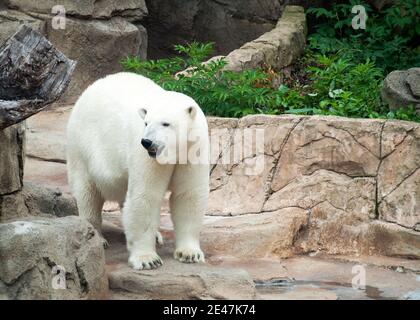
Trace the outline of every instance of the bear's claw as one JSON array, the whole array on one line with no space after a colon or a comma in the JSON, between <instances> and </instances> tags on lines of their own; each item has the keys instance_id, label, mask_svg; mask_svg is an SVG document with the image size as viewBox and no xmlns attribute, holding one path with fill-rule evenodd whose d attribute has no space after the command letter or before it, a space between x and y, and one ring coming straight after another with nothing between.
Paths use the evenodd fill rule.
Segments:
<instances>
[{"instance_id":1,"label":"bear's claw","mask_svg":"<svg viewBox=\"0 0 420 320\"><path fill-rule=\"evenodd\" d=\"M131 255L129 259L129 263L134 269L139 270L148 270L155 269L161 266L162 266L163 263L161 259L156 253L151 253L153 254L135 255Z\"/></svg>"},{"instance_id":2,"label":"bear's claw","mask_svg":"<svg viewBox=\"0 0 420 320\"><path fill-rule=\"evenodd\" d=\"M199 249L176 249L174 253L174 258L182 262L187 263L192 263L205 262L204 255L204 253Z\"/></svg>"},{"instance_id":3,"label":"bear's claw","mask_svg":"<svg viewBox=\"0 0 420 320\"><path fill-rule=\"evenodd\" d=\"M160 246L162 246L164 243L162 235L159 231L157 231L156 236L156 243Z\"/></svg>"}]
</instances>

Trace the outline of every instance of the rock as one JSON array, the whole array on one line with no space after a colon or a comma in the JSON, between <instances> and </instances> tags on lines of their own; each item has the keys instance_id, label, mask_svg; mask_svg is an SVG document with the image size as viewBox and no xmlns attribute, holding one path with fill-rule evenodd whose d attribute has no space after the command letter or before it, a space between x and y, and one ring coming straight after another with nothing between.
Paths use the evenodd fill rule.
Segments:
<instances>
[{"instance_id":1,"label":"rock","mask_svg":"<svg viewBox=\"0 0 420 320\"><path fill-rule=\"evenodd\" d=\"M28 211L33 215L50 214L59 217L63 217L73 215L78 215L76 200L69 194L63 193L57 188L53 189L30 183L26 183L22 191Z\"/></svg>"},{"instance_id":2,"label":"rock","mask_svg":"<svg viewBox=\"0 0 420 320\"><path fill-rule=\"evenodd\" d=\"M25 139L25 132L23 124L17 124L0 131L0 202L1 200L1 195L13 193L21 189L23 182L23 170L25 155L24 149Z\"/></svg>"},{"instance_id":3,"label":"rock","mask_svg":"<svg viewBox=\"0 0 420 320\"><path fill-rule=\"evenodd\" d=\"M414 228L420 221L420 208L418 202L420 195L420 127L417 123L394 121L389 121L385 123L382 134L382 160L378 172L378 189L379 215L381 219L401 225L410 228Z\"/></svg>"},{"instance_id":4,"label":"rock","mask_svg":"<svg viewBox=\"0 0 420 320\"><path fill-rule=\"evenodd\" d=\"M89 85L96 80L109 74L123 70L119 62L124 58L139 55L142 37L138 28L132 24L121 18L117 17L107 20L102 21L98 20L83 20L71 18L66 18L66 28L63 30L56 30L52 27L50 18L43 16L47 19L47 31L49 40L60 50L70 58L77 61L77 65L73 76L66 94L66 100L74 100Z\"/></svg>"},{"instance_id":5,"label":"rock","mask_svg":"<svg viewBox=\"0 0 420 320\"><path fill-rule=\"evenodd\" d=\"M6 0L7 4L10 8L17 9L24 12L50 14L55 14L52 10L54 6L59 5L64 7L66 11L66 15L87 18L96 18L101 19L110 18L117 15L136 20L141 20L148 13L145 2L144 0L107 0L103 1L93 0L41 0L36 2L28 0Z\"/></svg>"},{"instance_id":6,"label":"rock","mask_svg":"<svg viewBox=\"0 0 420 320\"><path fill-rule=\"evenodd\" d=\"M43 20L30 16L18 11L12 10L2 10L0 7L0 45L2 45L4 41L10 37L17 32L21 25L25 24L29 26L36 31L41 33L45 33L45 23Z\"/></svg>"},{"instance_id":7,"label":"rock","mask_svg":"<svg viewBox=\"0 0 420 320\"><path fill-rule=\"evenodd\" d=\"M68 186L66 165L58 162L44 161L32 158L26 158L24 172L25 170L24 179L24 183L30 183L39 184L51 188L59 188L63 192L70 192L70 187Z\"/></svg>"},{"instance_id":8,"label":"rock","mask_svg":"<svg viewBox=\"0 0 420 320\"><path fill-rule=\"evenodd\" d=\"M399 70L393 71L385 78L381 92L381 96L384 102L388 104L390 109L393 110L413 104L418 114L420 111L420 68L412 68L407 70Z\"/></svg>"},{"instance_id":9,"label":"rock","mask_svg":"<svg viewBox=\"0 0 420 320\"><path fill-rule=\"evenodd\" d=\"M248 214L235 217L227 217L219 218L215 221L206 223L202 229L201 236L201 241L204 251L209 255L228 255L240 258L262 258L275 255L282 257L287 257L292 255L294 242L300 230L308 221L307 211L299 208L288 208L271 212L267 212L259 214Z\"/></svg>"},{"instance_id":10,"label":"rock","mask_svg":"<svg viewBox=\"0 0 420 320\"><path fill-rule=\"evenodd\" d=\"M208 117L212 147L211 186L210 202L202 233L202 245L211 257L225 254L242 257L289 256L293 254L322 253L356 255L372 255L413 256L413 244L420 241L420 224L417 207L419 154L418 133L420 126L414 122L317 116L280 116L253 115L238 119ZM61 190L66 188L66 172L64 164L28 158L26 162L25 180L50 185L60 185ZM31 128L38 131L39 137L48 137L48 131L59 137L64 125L50 125L53 118L64 124L69 107L37 115L33 120ZM264 131L264 141L257 144L254 134L249 147L250 155L246 156L242 147L246 128L255 133L257 129ZM53 148L43 148L46 160L55 157L52 149L59 150L65 141L54 141ZM248 174L246 170L252 169L257 160L263 159L264 169L256 175ZM167 214L162 224L164 236L172 237L170 218ZM114 221L120 216L116 210ZM382 236L388 247L384 249ZM169 208L165 207L162 212L168 212Z\"/></svg>"},{"instance_id":11,"label":"rock","mask_svg":"<svg viewBox=\"0 0 420 320\"><path fill-rule=\"evenodd\" d=\"M110 243L110 247L106 250L107 270L109 278L109 286L113 293L113 299L129 298L133 299L174 299L178 300L187 299L254 299L256 295L254 283L247 272L238 268L222 268L203 263L195 264L185 264L175 260L172 255L174 248L174 244L172 240L166 238L164 246L158 248L158 253L163 261L163 266L157 269L137 271L127 266L128 255L124 233L122 228L111 223L107 219L102 228L104 236Z\"/></svg>"},{"instance_id":12,"label":"rock","mask_svg":"<svg viewBox=\"0 0 420 320\"><path fill-rule=\"evenodd\" d=\"M416 231L402 227L394 223L389 223L381 221L374 221L369 226L369 232L366 240L374 250L377 253L388 256L402 257L414 259L420 259L420 233Z\"/></svg>"},{"instance_id":13,"label":"rock","mask_svg":"<svg viewBox=\"0 0 420 320\"><path fill-rule=\"evenodd\" d=\"M272 190L276 192L284 187L299 175L309 175L321 169L327 170L353 177L375 177L379 162L379 144L382 121L378 120L357 120L345 118L315 117L310 117L304 119L291 130L287 141L281 153L271 186Z\"/></svg>"},{"instance_id":14,"label":"rock","mask_svg":"<svg viewBox=\"0 0 420 320\"><path fill-rule=\"evenodd\" d=\"M136 294L145 299L174 299L178 300L205 299L254 299L256 296L255 287L248 273L240 269L227 269L197 264L182 264L172 259L164 261L164 266L156 270L150 271L137 271L125 266L120 266L115 270L109 272L109 279L110 289Z\"/></svg>"},{"instance_id":15,"label":"rock","mask_svg":"<svg viewBox=\"0 0 420 320\"><path fill-rule=\"evenodd\" d=\"M108 289L105 267L104 250L99 235L89 223L77 217L64 217L66 218L40 219L10 222L0 225L0 277L1 288L6 291L1 293L11 299L97 299L106 297ZM65 273L65 290L57 289L57 269Z\"/></svg>"},{"instance_id":16,"label":"rock","mask_svg":"<svg viewBox=\"0 0 420 320\"><path fill-rule=\"evenodd\" d=\"M66 132L65 130L72 107L70 104L65 106L56 106L30 117L26 122L27 126L26 135L27 140L26 149L26 153L28 157L50 161L65 163L66 161Z\"/></svg>"},{"instance_id":17,"label":"rock","mask_svg":"<svg viewBox=\"0 0 420 320\"><path fill-rule=\"evenodd\" d=\"M142 25L138 23L133 24L137 27L140 33L140 41L138 51L138 57L143 60L146 60L147 58L148 44L148 34L146 28Z\"/></svg>"},{"instance_id":18,"label":"rock","mask_svg":"<svg viewBox=\"0 0 420 320\"><path fill-rule=\"evenodd\" d=\"M291 64L302 54L305 47L306 37L306 20L303 8L295 6L287 6L275 28L256 39L229 53L226 57L227 64L225 67L226 70L237 71L241 71L245 69L251 69L268 65L276 69L280 69Z\"/></svg>"},{"instance_id":19,"label":"rock","mask_svg":"<svg viewBox=\"0 0 420 320\"><path fill-rule=\"evenodd\" d=\"M186 43L195 40L203 42L215 41L215 54L226 54L266 32L272 29L283 11L284 5L282 1L263 0L258 2L251 0L219 0L203 1L195 0L191 1L175 0L146 0L149 11L149 15L145 22L145 26L149 32L150 42L149 57L154 59L168 56L168 54L173 54L173 44Z\"/></svg>"}]
</instances>

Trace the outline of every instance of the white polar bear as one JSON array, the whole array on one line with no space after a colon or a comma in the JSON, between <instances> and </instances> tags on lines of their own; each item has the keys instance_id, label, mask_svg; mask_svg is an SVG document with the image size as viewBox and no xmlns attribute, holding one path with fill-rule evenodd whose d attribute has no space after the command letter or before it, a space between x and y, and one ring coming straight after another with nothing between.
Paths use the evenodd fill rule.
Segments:
<instances>
[{"instance_id":1,"label":"white polar bear","mask_svg":"<svg viewBox=\"0 0 420 320\"><path fill-rule=\"evenodd\" d=\"M171 192L170 203L171 215L175 230L176 244L174 257L183 262L195 262L204 261L204 256L199 243L199 234L203 215L206 209L209 195L209 166L208 155L209 143L207 121L202 111L193 99L183 94L164 90L150 79L131 73L117 73L96 81L81 95L73 109L67 128L67 163L69 183L76 199L80 216L85 217L99 232L102 220L101 211L105 200L117 201L123 209L123 221L129 253L129 264L136 269L150 269L158 267L162 262L155 249L160 217L160 207L167 189ZM201 156L200 161L190 161L190 152L195 156ZM188 161L185 161L182 144L188 153Z\"/></svg>"}]
</instances>

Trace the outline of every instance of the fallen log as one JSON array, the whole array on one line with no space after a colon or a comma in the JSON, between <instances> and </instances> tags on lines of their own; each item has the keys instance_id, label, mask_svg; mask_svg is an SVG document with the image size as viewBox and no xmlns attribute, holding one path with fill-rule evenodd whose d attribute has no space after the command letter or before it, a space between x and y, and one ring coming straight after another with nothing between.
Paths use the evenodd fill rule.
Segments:
<instances>
[{"instance_id":1,"label":"fallen log","mask_svg":"<svg viewBox=\"0 0 420 320\"><path fill-rule=\"evenodd\" d=\"M58 99L64 92L68 85L76 64L76 62L67 58L64 54L54 48L52 44L43 36L26 25L22 25L22 27L0 47L0 130L17 123L40 111L44 108Z\"/></svg>"}]
</instances>

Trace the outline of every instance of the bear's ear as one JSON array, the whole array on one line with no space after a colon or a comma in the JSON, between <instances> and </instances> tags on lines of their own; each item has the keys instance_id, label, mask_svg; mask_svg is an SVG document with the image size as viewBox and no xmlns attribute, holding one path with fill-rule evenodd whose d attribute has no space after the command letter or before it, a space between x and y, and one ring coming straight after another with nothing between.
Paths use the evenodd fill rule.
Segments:
<instances>
[{"instance_id":1,"label":"bear's ear","mask_svg":"<svg viewBox=\"0 0 420 320\"><path fill-rule=\"evenodd\" d=\"M189 115L190 115L191 119L194 119L197 113L197 110L195 106L191 106L186 109L186 110Z\"/></svg>"},{"instance_id":2,"label":"bear's ear","mask_svg":"<svg viewBox=\"0 0 420 320\"><path fill-rule=\"evenodd\" d=\"M139 114L142 119L144 119L147 113L147 110L143 108L140 108L138 111Z\"/></svg>"}]
</instances>

